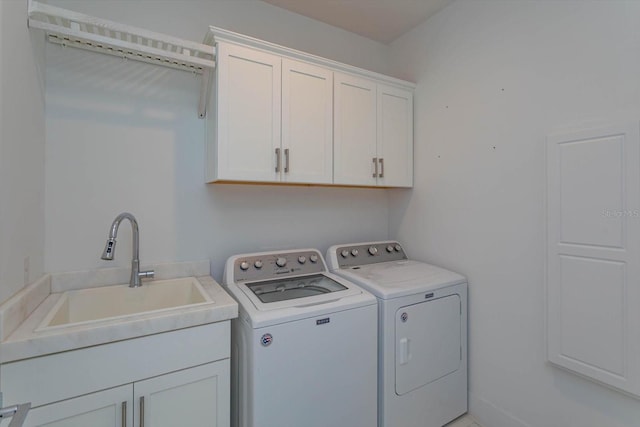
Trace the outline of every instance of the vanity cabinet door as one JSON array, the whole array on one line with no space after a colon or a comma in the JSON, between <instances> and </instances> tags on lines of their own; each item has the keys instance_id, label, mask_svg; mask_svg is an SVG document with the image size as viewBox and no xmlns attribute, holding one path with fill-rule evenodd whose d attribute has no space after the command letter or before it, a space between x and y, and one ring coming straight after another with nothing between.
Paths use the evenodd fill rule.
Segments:
<instances>
[{"instance_id":1,"label":"vanity cabinet door","mask_svg":"<svg viewBox=\"0 0 640 427\"><path fill-rule=\"evenodd\" d=\"M133 426L133 415L132 384L118 387L39 407L30 410L24 423L24 427L128 427Z\"/></svg>"},{"instance_id":2,"label":"vanity cabinet door","mask_svg":"<svg viewBox=\"0 0 640 427\"><path fill-rule=\"evenodd\" d=\"M228 427L230 423L230 374L229 359L219 361L163 375L134 383L135 427Z\"/></svg>"}]
</instances>

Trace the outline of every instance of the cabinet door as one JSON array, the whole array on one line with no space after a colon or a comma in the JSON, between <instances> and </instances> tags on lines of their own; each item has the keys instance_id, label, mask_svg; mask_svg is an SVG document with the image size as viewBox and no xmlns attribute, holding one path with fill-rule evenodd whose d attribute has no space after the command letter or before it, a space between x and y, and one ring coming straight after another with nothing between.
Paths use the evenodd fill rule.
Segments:
<instances>
[{"instance_id":1,"label":"cabinet door","mask_svg":"<svg viewBox=\"0 0 640 427\"><path fill-rule=\"evenodd\" d=\"M378 99L377 142L377 154L379 166L377 185L392 187L411 187L413 183L413 96L412 92L388 86L378 85L377 92Z\"/></svg>"},{"instance_id":2,"label":"cabinet door","mask_svg":"<svg viewBox=\"0 0 640 427\"><path fill-rule=\"evenodd\" d=\"M133 426L132 385L118 387L39 407L30 410L24 423L24 427L124 427Z\"/></svg>"},{"instance_id":3,"label":"cabinet door","mask_svg":"<svg viewBox=\"0 0 640 427\"><path fill-rule=\"evenodd\" d=\"M136 410L135 427L229 427L230 417L230 382L229 359L228 359L191 368L134 383L134 399Z\"/></svg>"},{"instance_id":4,"label":"cabinet door","mask_svg":"<svg viewBox=\"0 0 640 427\"><path fill-rule=\"evenodd\" d=\"M252 49L224 43L217 43L216 87L217 94L216 113L208 121L209 129L215 128L215 145L209 140L207 156L207 180L278 181L280 175L276 170L277 157L276 149L280 150L281 102L281 58L276 56Z\"/></svg>"},{"instance_id":5,"label":"cabinet door","mask_svg":"<svg viewBox=\"0 0 640 427\"><path fill-rule=\"evenodd\" d=\"M333 119L332 115L333 103L333 72L327 69L283 58L282 83L282 117L283 181L295 183L331 183L333 179Z\"/></svg>"},{"instance_id":6,"label":"cabinet door","mask_svg":"<svg viewBox=\"0 0 640 427\"><path fill-rule=\"evenodd\" d=\"M376 169L377 165L376 144L376 82L343 74L334 73L334 183L348 185L376 185Z\"/></svg>"}]
</instances>

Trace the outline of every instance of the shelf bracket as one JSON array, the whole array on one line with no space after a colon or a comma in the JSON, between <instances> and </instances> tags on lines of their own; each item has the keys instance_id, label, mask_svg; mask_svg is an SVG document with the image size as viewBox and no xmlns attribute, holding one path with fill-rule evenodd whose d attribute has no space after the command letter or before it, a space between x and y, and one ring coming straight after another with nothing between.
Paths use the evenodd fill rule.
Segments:
<instances>
[{"instance_id":1,"label":"shelf bracket","mask_svg":"<svg viewBox=\"0 0 640 427\"><path fill-rule=\"evenodd\" d=\"M204 69L202 74L201 79L200 95L198 109L198 117L201 119L205 119L207 114L208 104L211 89L212 81L210 70L209 68Z\"/></svg>"}]
</instances>

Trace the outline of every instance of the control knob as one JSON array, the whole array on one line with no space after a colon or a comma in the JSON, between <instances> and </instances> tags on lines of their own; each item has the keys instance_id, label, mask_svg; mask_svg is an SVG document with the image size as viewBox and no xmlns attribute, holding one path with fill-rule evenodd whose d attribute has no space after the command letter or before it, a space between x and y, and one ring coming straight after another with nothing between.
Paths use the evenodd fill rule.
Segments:
<instances>
[{"instance_id":1,"label":"control knob","mask_svg":"<svg viewBox=\"0 0 640 427\"><path fill-rule=\"evenodd\" d=\"M298 261L300 264L304 264L306 261L306 257L304 256L300 256L298 257Z\"/></svg>"},{"instance_id":2,"label":"control knob","mask_svg":"<svg viewBox=\"0 0 640 427\"><path fill-rule=\"evenodd\" d=\"M249 266L249 263L245 261L242 261L240 264L240 266L241 270L245 271L248 270Z\"/></svg>"},{"instance_id":3,"label":"control knob","mask_svg":"<svg viewBox=\"0 0 640 427\"><path fill-rule=\"evenodd\" d=\"M279 267L284 267L287 263L287 262L286 258L282 257L278 257L276 260L276 265Z\"/></svg>"},{"instance_id":4,"label":"control knob","mask_svg":"<svg viewBox=\"0 0 640 427\"><path fill-rule=\"evenodd\" d=\"M358 249L352 249L351 251L351 255L355 257L357 256L359 252Z\"/></svg>"},{"instance_id":5,"label":"control knob","mask_svg":"<svg viewBox=\"0 0 640 427\"><path fill-rule=\"evenodd\" d=\"M349 255L349 251L345 249L341 251L341 255L343 258L347 258Z\"/></svg>"},{"instance_id":6,"label":"control knob","mask_svg":"<svg viewBox=\"0 0 640 427\"><path fill-rule=\"evenodd\" d=\"M263 266L263 262L260 260L256 260L254 264L254 267L257 269L261 269Z\"/></svg>"},{"instance_id":7,"label":"control knob","mask_svg":"<svg viewBox=\"0 0 640 427\"><path fill-rule=\"evenodd\" d=\"M310 255L309 259L312 263L316 263L318 260L318 256L315 254L311 254L313 255Z\"/></svg>"},{"instance_id":8,"label":"control knob","mask_svg":"<svg viewBox=\"0 0 640 427\"><path fill-rule=\"evenodd\" d=\"M398 244L397 243L394 247L394 248L396 252L400 252L401 250L401 246Z\"/></svg>"},{"instance_id":9,"label":"control knob","mask_svg":"<svg viewBox=\"0 0 640 427\"><path fill-rule=\"evenodd\" d=\"M370 255L376 255L378 251L377 247L373 246L372 246L368 248L368 251Z\"/></svg>"},{"instance_id":10,"label":"control knob","mask_svg":"<svg viewBox=\"0 0 640 427\"><path fill-rule=\"evenodd\" d=\"M386 248L386 250L389 254L390 253L394 251L394 247L392 245L388 245Z\"/></svg>"}]
</instances>

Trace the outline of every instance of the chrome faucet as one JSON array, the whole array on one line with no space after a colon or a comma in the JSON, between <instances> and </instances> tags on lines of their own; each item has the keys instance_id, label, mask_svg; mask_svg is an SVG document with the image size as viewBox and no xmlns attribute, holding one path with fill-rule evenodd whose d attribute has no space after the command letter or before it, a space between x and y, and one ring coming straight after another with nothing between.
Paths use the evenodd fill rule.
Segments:
<instances>
[{"instance_id":1,"label":"chrome faucet","mask_svg":"<svg viewBox=\"0 0 640 427\"><path fill-rule=\"evenodd\" d=\"M137 287L141 286L141 279L146 278L154 278L154 270L140 271L139 262L139 232L137 220L135 218L132 214L125 212L118 215L114 220L111 227L106 245L102 255L101 259L110 261L114 259L116 240L117 235L120 224L124 219L128 219L131 224L132 230L133 247L132 251L131 274L129 287Z\"/></svg>"}]
</instances>

